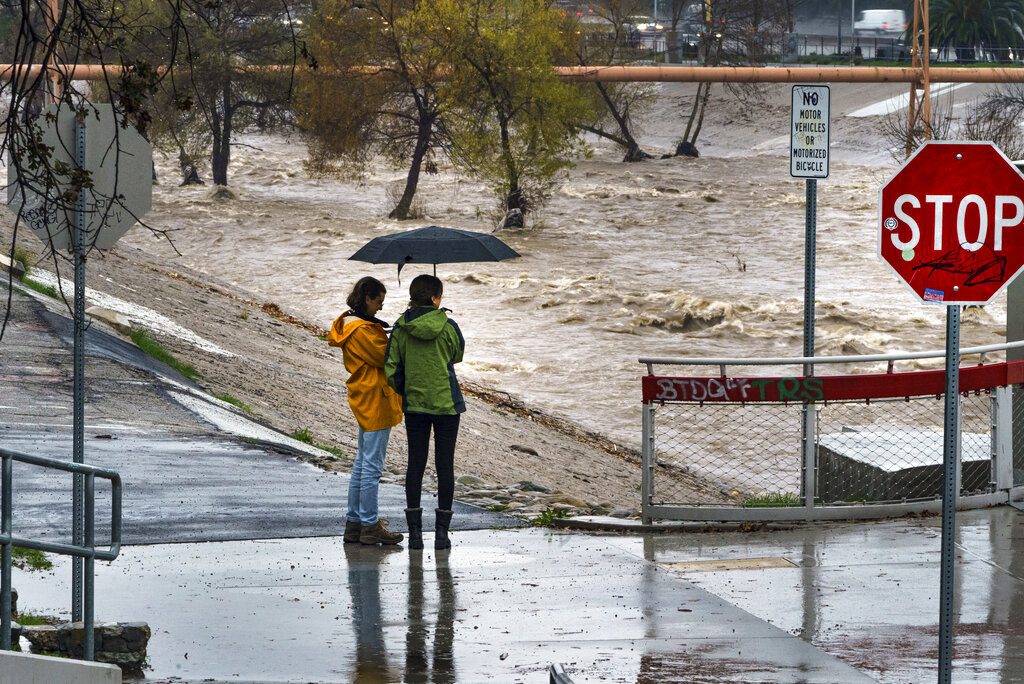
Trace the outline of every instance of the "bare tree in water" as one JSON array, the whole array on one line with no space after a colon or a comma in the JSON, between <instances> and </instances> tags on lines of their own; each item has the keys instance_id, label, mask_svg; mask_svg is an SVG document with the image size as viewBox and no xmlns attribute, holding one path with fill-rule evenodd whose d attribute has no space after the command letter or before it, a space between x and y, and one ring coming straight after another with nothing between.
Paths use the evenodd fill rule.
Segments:
<instances>
[{"instance_id":1,"label":"bare tree in water","mask_svg":"<svg viewBox=\"0 0 1024 684\"><path fill-rule=\"evenodd\" d=\"M648 83L614 83L597 81L580 86L585 95L589 94L593 101L593 118L579 123L581 129L613 142L623 149L625 162L641 161L652 156L642 150L634 135L637 130L636 120L649 109L655 100L656 87ZM639 0L608 0L595 12L605 21L601 23L585 22L576 17L568 17L565 33L573 40L575 62L581 66L627 64L637 59L640 40L630 22L630 17L642 13L641 8L646 4Z\"/></svg>"},{"instance_id":2,"label":"bare tree in water","mask_svg":"<svg viewBox=\"0 0 1024 684\"><path fill-rule=\"evenodd\" d=\"M794 25L794 0L714 0L709 7L703 3L697 52L699 61L706 66L718 66L724 64L762 64L777 46L781 47L785 33L792 32ZM712 83L700 83L691 103L685 131L677 147L677 153L697 155L697 143L711 94ZM673 13L677 12L675 4L681 0L674 0Z\"/></svg>"}]
</instances>

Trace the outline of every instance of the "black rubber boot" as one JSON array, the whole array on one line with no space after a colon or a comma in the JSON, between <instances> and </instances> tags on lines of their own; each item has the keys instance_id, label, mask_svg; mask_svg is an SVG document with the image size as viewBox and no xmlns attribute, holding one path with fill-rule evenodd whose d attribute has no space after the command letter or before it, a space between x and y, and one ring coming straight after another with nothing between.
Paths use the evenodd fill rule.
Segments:
<instances>
[{"instance_id":1,"label":"black rubber boot","mask_svg":"<svg viewBox=\"0 0 1024 684\"><path fill-rule=\"evenodd\" d=\"M422 536L422 508L411 509L407 508L405 512L408 528L408 548L411 550L419 550L424 548Z\"/></svg>"},{"instance_id":2,"label":"black rubber boot","mask_svg":"<svg viewBox=\"0 0 1024 684\"><path fill-rule=\"evenodd\" d=\"M449 510L436 509L435 540L434 549L446 549L451 548L451 543L448 534L453 511Z\"/></svg>"}]
</instances>

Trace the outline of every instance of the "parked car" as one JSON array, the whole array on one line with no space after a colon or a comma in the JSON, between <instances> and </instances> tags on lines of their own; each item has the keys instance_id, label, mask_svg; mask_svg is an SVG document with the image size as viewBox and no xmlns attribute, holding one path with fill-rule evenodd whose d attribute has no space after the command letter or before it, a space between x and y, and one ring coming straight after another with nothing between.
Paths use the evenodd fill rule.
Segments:
<instances>
[{"instance_id":1,"label":"parked car","mask_svg":"<svg viewBox=\"0 0 1024 684\"><path fill-rule=\"evenodd\" d=\"M627 32L634 33L646 36L650 36L659 34L664 30L664 26L651 17L647 16L631 16L623 23L623 27Z\"/></svg>"},{"instance_id":2,"label":"parked car","mask_svg":"<svg viewBox=\"0 0 1024 684\"><path fill-rule=\"evenodd\" d=\"M907 26L905 11L896 9L868 9L860 12L858 18L854 23L854 35L859 36L866 36L870 35L881 36L887 35L891 36L905 33Z\"/></svg>"}]
</instances>

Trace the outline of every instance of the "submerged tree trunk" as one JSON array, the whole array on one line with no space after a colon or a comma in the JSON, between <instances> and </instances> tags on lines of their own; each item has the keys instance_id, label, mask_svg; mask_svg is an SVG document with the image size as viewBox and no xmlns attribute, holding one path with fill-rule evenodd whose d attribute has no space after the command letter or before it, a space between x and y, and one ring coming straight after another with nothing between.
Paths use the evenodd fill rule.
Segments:
<instances>
[{"instance_id":1,"label":"submerged tree trunk","mask_svg":"<svg viewBox=\"0 0 1024 684\"><path fill-rule=\"evenodd\" d=\"M651 155L643 151L632 135L627 115L619 110L612 98L605 83L596 81L595 85L599 91L610 113L618 126L621 140L616 140L627 149L623 161L628 162L635 162L650 159Z\"/></svg>"},{"instance_id":2,"label":"submerged tree trunk","mask_svg":"<svg viewBox=\"0 0 1024 684\"><path fill-rule=\"evenodd\" d=\"M389 214L389 218L401 220L408 219L415 194L417 189L423 161L429 149L432 138L435 114L421 110L418 124L417 137L403 193L397 205Z\"/></svg>"},{"instance_id":3,"label":"submerged tree trunk","mask_svg":"<svg viewBox=\"0 0 1024 684\"><path fill-rule=\"evenodd\" d=\"M233 109L231 102L231 89L230 80L223 85L220 107L215 107L212 118L213 128L213 148L211 161L213 182L217 185L227 185L227 173L230 160L230 146L231 142Z\"/></svg>"}]
</instances>

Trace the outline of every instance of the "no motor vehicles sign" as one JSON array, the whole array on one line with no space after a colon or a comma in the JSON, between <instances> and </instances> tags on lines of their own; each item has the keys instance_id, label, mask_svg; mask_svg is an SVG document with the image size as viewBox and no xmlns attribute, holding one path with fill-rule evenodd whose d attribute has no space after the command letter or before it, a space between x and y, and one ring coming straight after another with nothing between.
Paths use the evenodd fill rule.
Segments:
<instances>
[{"instance_id":1,"label":"no motor vehicles sign","mask_svg":"<svg viewBox=\"0 0 1024 684\"><path fill-rule=\"evenodd\" d=\"M829 174L829 115L830 91L828 86L806 85L794 85L792 91L791 150L791 176L801 178L827 178Z\"/></svg>"},{"instance_id":2,"label":"no motor vehicles sign","mask_svg":"<svg viewBox=\"0 0 1024 684\"><path fill-rule=\"evenodd\" d=\"M983 304L989 301L1024 268L1024 178L999 149L989 142L929 141L920 147L880 190L879 231L879 255L913 291L923 301L947 304Z\"/></svg>"}]
</instances>

